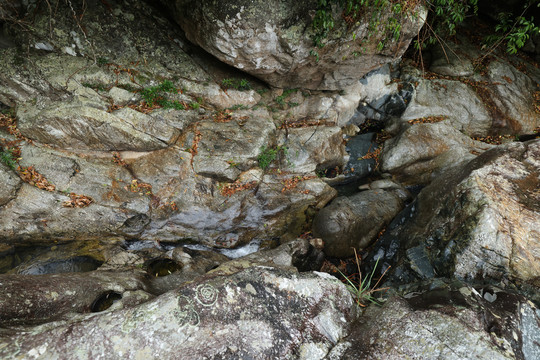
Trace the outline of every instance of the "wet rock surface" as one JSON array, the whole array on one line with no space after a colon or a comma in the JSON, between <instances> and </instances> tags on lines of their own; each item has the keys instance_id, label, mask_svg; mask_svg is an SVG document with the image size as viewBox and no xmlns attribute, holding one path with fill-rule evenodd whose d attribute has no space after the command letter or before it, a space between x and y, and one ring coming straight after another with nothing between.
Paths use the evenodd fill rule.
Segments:
<instances>
[{"instance_id":1,"label":"wet rock surface","mask_svg":"<svg viewBox=\"0 0 540 360\"><path fill-rule=\"evenodd\" d=\"M423 184L428 183L434 178L446 170L463 162L473 159L478 154L494 146L479 141L475 141L457 130L453 127L443 123L435 123L433 124L419 124L409 125L395 137L385 142L381 158L382 170L396 175L401 181L411 184Z\"/></svg>"},{"instance_id":2,"label":"wet rock surface","mask_svg":"<svg viewBox=\"0 0 540 360\"><path fill-rule=\"evenodd\" d=\"M402 209L404 205L404 200L397 191L377 189L364 191L349 197L338 197L329 205L317 213L313 221L313 235L322 238L325 244L324 251L326 255L334 257L348 257L354 254L353 249L363 249L367 247L376 239L378 234Z\"/></svg>"},{"instance_id":3,"label":"wet rock surface","mask_svg":"<svg viewBox=\"0 0 540 360\"><path fill-rule=\"evenodd\" d=\"M351 335L335 348L328 359L347 359L351 358L374 359L402 359L406 357L456 359L476 359L480 358L501 359L535 359L539 353L538 342L540 312L534 305L521 296L488 287L478 288L457 283L432 289L408 294L403 297L393 296L381 308L370 307L352 328Z\"/></svg>"},{"instance_id":4,"label":"wet rock surface","mask_svg":"<svg viewBox=\"0 0 540 360\"><path fill-rule=\"evenodd\" d=\"M405 42L388 41L380 52L368 43L366 53L351 57L355 42L329 37L318 62L312 54L311 15L302 4L219 3L226 11L201 13L211 2L175 1L174 10L189 3L192 15L183 25L202 20L186 30L188 37L204 47L221 49L218 56L279 88L271 87L210 57L190 42L161 8L135 1L60 2L54 14L44 6L34 8L32 31L1 33L0 42L0 245L0 358L67 358L81 357L140 358L244 358L337 359L346 358L538 358L538 311L527 298L539 304L538 183L540 150L538 138L537 88L540 74L534 65L496 52L476 70L479 48L460 36L460 45L449 44L458 56L445 59L442 49L431 50L429 71L422 72L410 61L396 62L423 19L412 19L403 31ZM351 286L359 278L357 261L371 286L390 287L385 306L360 309L344 285L319 269L349 278ZM259 13L250 11L252 6L267 10L261 23ZM380 293L369 290L356 301L367 304L367 295ZM350 256L361 247L358 259L333 258ZM358 309L365 311L350 331ZM234 27L246 23L257 27Z\"/></svg>"},{"instance_id":5,"label":"wet rock surface","mask_svg":"<svg viewBox=\"0 0 540 360\"><path fill-rule=\"evenodd\" d=\"M60 357L66 354L81 354L85 357L95 357L105 352L114 357L175 357L180 351L185 359L208 357L245 357L262 358L266 357L322 359L333 345L346 335L349 323L355 314L351 310L352 298L342 283L329 275L320 273L302 274L265 267L253 267L230 276L207 277L133 308L106 313L44 331L37 329L31 334L16 334L2 340L1 355L6 358L21 354L25 356ZM203 337L209 340L203 347L199 341L192 341ZM281 318L280 322L275 321L276 317Z\"/></svg>"},{"instance_id":6,"label":"wet rock surface","mask_svg":"<svg viewBox=\"0 0 540 360\"><path fill-rule=\"evenodd\" d=\"M493 149L460 167L450 170L436 178L431 184L422 190L414 203L394 220L373 251L373 256L386 263L382 266L396 265L393 274L395 280L400 283L438 276L447 276L472 281L483 281L511 288L517 287L536 299L537 280L539 275L537 263L539 217L538 176L539 140L522 143L513 143Z\"/></svg>"}]
</instances>

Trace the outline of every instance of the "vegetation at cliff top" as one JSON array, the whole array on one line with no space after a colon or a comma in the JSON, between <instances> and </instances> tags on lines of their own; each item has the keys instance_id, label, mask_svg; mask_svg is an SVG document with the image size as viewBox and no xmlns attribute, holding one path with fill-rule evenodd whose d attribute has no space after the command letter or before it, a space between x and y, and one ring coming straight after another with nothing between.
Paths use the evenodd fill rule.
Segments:
<instances>
[{"instance_id":1,"label":"vegetation at cliff top","mask_svg":"<svg viewBox=\"0 0 540 360\"><path fill-rule=\"evenodd\" d=\"M467 17L478 15L478 0L318 0L316 14L311 25L315 33L313 38L315 46L323 48L326 39L339 21L344 21L349 29L362 18L365 22L365 15L369 16L368 38L383 31L387 35L376 45L380 52L383 48L387 39L399 40L401 33L401 19L405 16L418 16L418 6L422 4L428 11L427 21L414 44L418 50L442 41L446 37L455 35L457 26L463 23ZM540 0L528 0L523 2L522 12L518 14L507 12L498 14L499 22L494 29L494 33L485 40L487 44L493 47L505 44L507 53L513 54L524 45L531 35L540 31L532 16L526 14L535 6L540 7ZM380 21L385 13L389 14L383 22ZM314 56L317 51L313 51Z\"/></svg>"}]
</instances>

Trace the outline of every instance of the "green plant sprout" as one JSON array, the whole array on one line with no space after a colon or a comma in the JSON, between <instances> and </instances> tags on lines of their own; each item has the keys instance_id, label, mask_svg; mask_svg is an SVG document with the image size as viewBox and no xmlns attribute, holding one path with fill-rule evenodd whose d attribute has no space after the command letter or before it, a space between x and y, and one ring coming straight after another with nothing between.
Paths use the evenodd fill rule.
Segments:
<instances>
[{"instance_id":1,"label":"green plant sprout","mask_svg":"<svg viewBox=\"0 0 540 360\"><path fill-rule=\"evenodd\" d=\"M278 146L266 148L267 147L263 146L260 153L257 158L260 169L266 170L271 163L275 161L280 153L286 156L287 152L287 146Z\"/></svg>"},{"instance_id":2,"label":"green plant sprout","mask_svg":"<svg viewBox=\"0 0 540 360\"><path fill-rule=\"evenodd\" d=\"M293 88L295 89L285 89L281 95L275 98L275 101L280 105L285 105L285 101L284 101L287 97L293 93L294 93L299 89Z\"/></svg>"},{"instance_id":3,"label":"green plant sprout","mask_svg":"<svg viewBox=\"0 0 540 360\"><path fill-rule=\"evenodd\" d=\"M17 162L11 150L7 149L0 148L0 160L7 166L13 170L17 169Z\"/></svg>"},{"instance_id":4,"label":"green plant sprout","mask_svg":"<svg viewBox=\"0 0 540 360\"><path fill-rule=\"evenodd\" d=\"M160 106L164 108L170 108L178 110L185 110L186 106L178 101L172 101L167 98L167 93L178 93L179 91L170 80L165 80L159 85L155 86L146 88L141 90L141 94L146 104L151 107L156 106Z\"/></svg>"},{"instance_id":5,"label":"green plant sprout","mask_svg":"<svg viewBox=\"0 0 540 360\"><path fill-rule=\"evenodd\" d=\"M222 86L227 89L232 88L233 88L240 91L244 91L251 90L252 87L248 80L244 79L235 79L227 78L222 80Z\"/></svg>"}]
</instances>

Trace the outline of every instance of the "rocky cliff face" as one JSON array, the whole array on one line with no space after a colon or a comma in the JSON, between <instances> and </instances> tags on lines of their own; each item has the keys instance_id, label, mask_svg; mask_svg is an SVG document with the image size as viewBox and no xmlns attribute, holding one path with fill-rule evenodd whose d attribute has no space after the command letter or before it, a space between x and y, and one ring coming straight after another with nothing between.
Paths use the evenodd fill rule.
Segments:
<instances>
[{"instance_id":1,"label":"rocky cliff face","mask_svg":"<svg viewBox=\"0 0 540 360\"><path fill-rule=\"evenodd\" d=\"M114 236L173 241L181 240L230 247L241 245L266 233L268 238L280 236L289 231L298 233L308 208L324 206L334 195L334 191L313 174L318 166L341 166L346 159L340 129L334 125L340 112L334 111L337 95L311 97L312 107L307 107L303 98L296 101L305 108L287 122L308 116L318 120L306 127L291 130L286 136L283 120L272 114L275 95L268 93L265 100L253 89L232 89L222 85L220 69L187 53L194 51L175 27L145 3L132 4L131 11L116 3L109 7L102 4L73 11L85 11L84 32L81 24L39 8L34 33L20 32L18 40L28 42L30 50L24 55L15 47L3 48L0 100L11 112L2 115L2 150L15 161L11 169L2 164L1 175L7 185L2 190L1 238L8 242L21 240L92 238ZM277 149L295 148L288 161ZM49 19L57 22L54 33L50 33L46 24ZM64 14L71 12L67 4L59 4ZM264 85L258 84L261 95L267 92ZM279 172L290 164L294 164L288 172ZM153 101L169 101L165 107ZM26 179L21 186L16 177ZM317 132L319 123L324 123L323 129ZM259 157L266 165L259 168Z\"/></svg>"},{"instance_id":2,"label":"rocky cliff face","mask_svg":"<svg viewBox=\"0 0 540 360\"><path fill-rule=\"evenodd\" d=\"M378 51L377 42L387 36L382 32L369 37L368 23L338 24L321 49L313 49L311 2L184 1L168 2L171 19L144 1L58 1L55 10L28 1L32 18L17 18L24 30L4 32L0 37L0 238L0 351L2 358L106 357L115 358L237 358L320 359L406 357L473 359L486 354L493 358L538 359L539 311L529 300L539 303L539 208L539 70L531 60L496 53L475 70L481 51L473 36L461 36L444 51L437 49L425 54L430 71L419 69L415 61L396 62L423 21L422 17L403 19L401 41L387 40ZM386 305L364 308L383 281L389 286ZM358 264L347 258L357 251L365 287L358 290ZM345 272L357 289L348 288L321 269L342 278ZM20 2L9 1L11 19L25 9ZM188 38L236 68L228 67L189 42ZM171 18L185 27L186 37ZM354 54L363 43L366 52Z\"/></svg>"}]
</instances>

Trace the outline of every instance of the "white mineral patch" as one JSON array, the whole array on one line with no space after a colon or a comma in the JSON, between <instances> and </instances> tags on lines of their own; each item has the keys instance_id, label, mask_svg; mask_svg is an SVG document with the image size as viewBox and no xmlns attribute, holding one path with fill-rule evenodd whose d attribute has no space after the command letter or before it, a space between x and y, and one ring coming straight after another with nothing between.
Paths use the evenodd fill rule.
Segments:
<instances>
[{"instance_id":1,"label":"white mineral patch","mask_svg":"<svg viewBox=\"0 0 540 360\"><path fill-rule=\"evenodd\" d=\"M48 51L53 51L54 49L54 47L48 43L44 42L38 42L40 43L36 43L34 46L36 49Z\"/></svg>"},{"instance_id":2,"label":"white mineral patch","mask_svg":"<svg viewBox=\"0 0 540 360\"><path fill-rule=\"evenodd\" d=\"M235 249L219 249L218 251L222 254L228 257L233 259L242 257L258 251L260 246L261 241L259 240L254 240L246 245Z\"/></svg>"},{"instance_id":3,"label":"white mineral patch","mask_svg":"<svg viewBox=\"0 0 540 360\"><path fill-rule=\"evenodd\" d=\"M303 344L300 348L300 359L307 359L311 360L318 359L323 359L327 355L328 351L328 347L321 343L313 343L312 342Z\"/></svg>"},{"instance_id":4,"label":"white mineral patch","mask_svg":"<svg viewBox=\"0 0 540 360\"><path fill-rule=\"evenodd\" d=\"M245 290L250 293L254 295L258 294L257 293L257 292L253 286L249 283L245 286Z\"/></svg>"}]
</instances>

